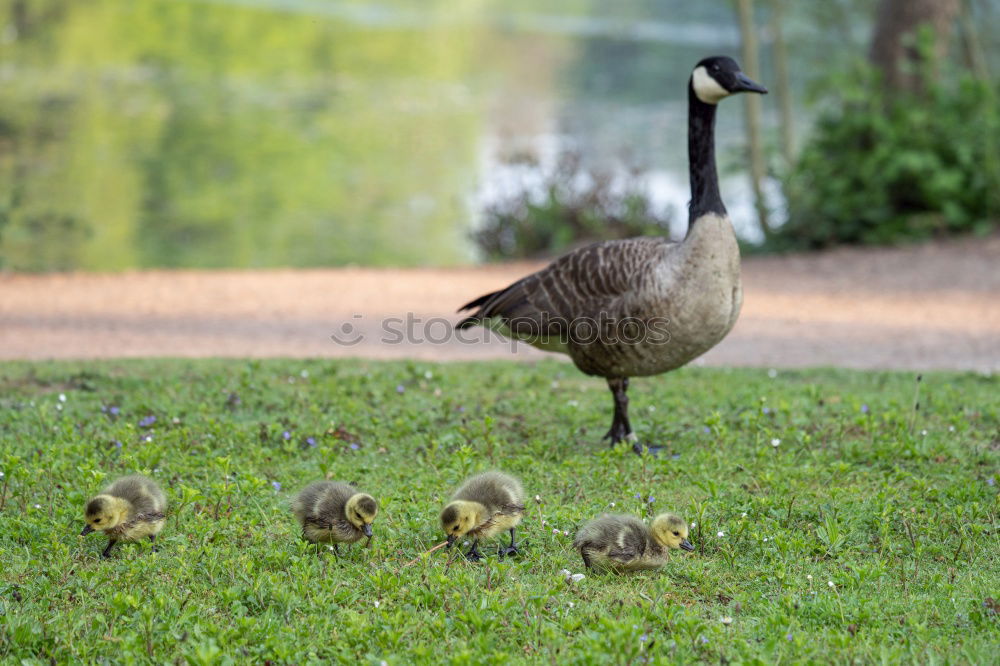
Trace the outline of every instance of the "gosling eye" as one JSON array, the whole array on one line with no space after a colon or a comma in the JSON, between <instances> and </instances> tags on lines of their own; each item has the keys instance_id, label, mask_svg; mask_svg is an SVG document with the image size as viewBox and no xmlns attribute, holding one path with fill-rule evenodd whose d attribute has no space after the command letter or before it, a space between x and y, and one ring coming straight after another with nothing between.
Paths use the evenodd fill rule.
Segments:
<instances>
[{"instance_id":1,"label":"gosling eye","mask_svg":"<svg viewBox=\"0 0 1000 666\"><path fill-rule=\"evenodd\" d=\"M675 536L679 536L679 532L678 531L674 531L673 534Z\"/></svg>"}]
</instances>

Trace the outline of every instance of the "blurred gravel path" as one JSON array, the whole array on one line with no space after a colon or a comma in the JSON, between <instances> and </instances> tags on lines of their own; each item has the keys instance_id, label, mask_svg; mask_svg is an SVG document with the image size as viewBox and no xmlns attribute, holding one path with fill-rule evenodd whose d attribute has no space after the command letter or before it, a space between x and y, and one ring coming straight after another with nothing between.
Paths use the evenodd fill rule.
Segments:
<instances>
[{"instance_id":1,"label":"blurred gravel path","mask_svg":"<svg viewBox=\"0 0 1000 666\"><path fill-rule=\"evenodd\" d=\"M479 328L470 341L429 342L446 336L457 306L478 295L501 287L535 268L522 264L458 269L359 269L247 271L148 271L113 274L0 275L0 359L96 358L167 356L289 356L399 358L442 360L510 358L510 342L483 342ZM1000 236L887 250L856 249L786 257L752 257L744 260L745 303L740 320L730 336L696 363L772 367L835 366L862 368L940 368L1000 371ZM330 338L347 322L354 328L347 338L364 337L354 345L339 345ZM420 321L410 326L412 342L396 343L408 315ZM543 354L519 344L514 356L524 359L540 358Z\"/></svg>"}]
</instances>

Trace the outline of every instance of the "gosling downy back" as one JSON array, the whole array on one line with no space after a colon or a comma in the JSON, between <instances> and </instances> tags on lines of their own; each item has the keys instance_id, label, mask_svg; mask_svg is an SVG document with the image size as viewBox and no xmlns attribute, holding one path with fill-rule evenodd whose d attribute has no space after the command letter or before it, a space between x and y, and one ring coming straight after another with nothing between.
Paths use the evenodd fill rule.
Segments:
<instances>
[{"instance_id":1,"label":"gosling downy back","mask_svg":"<svg viewBox=\"0 0 1000 666\"><path fill-rule=\"evenodd\" d=\"M304 488L292 501L292 510L302 528L304 538L315 543L323 542L338 543L353 543L365 536L371 537L371 523L378 511L377 503L371 496L360 492L355 488L345 483L326 481L317 481ZM353 497L355 505L351 508L356 513L360 512L361 516L348 516L348 507Z\"/></svg>"}]
</instances>

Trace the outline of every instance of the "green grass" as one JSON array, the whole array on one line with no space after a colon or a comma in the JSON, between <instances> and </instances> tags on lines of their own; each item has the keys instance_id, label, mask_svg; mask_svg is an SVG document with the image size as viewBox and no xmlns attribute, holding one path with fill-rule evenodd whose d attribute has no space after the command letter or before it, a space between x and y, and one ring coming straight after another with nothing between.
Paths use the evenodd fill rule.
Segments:
<instances>
[{"instance_id":1,"label":"green grass","mask_svg":"<svg viewBox=\"0 0 1000 666\"><path fill-rule=\"evenodd\" d=\"M694 369L632 382L632 417L643 439L667 446L656 459L605 448L599 441L610 419L610 396L600 380L582 376L567 364L449 364L310 361L166 361L0 364L0 567L0 657L7 661L195 663L344 661L354 663L573 663L877 661L995 663L1000 632L1000 565L998 377L969 374L925 374L916 411L914 375L823 370L784 372ZM407 568L406 564L442 539L436 516L452 489L468 474L494 466L520 476L530 497L520 558L471 564L439 551ZM570 543L576 527L612 506L639 516L672 509L698 525L690 533L698 551L676 557L663 570L625 576L596 574L568 585L558 571L583 571ZM99 560L103 537L79 538L84 500L112 477L139 470L160 480L172 503L158 554L144 544L122 546L110 561ZM372 549L352 546L340 560L300 542L287 503L295 489L324 476L354 482L381 501Z\"/></svg>"}]
</instances>

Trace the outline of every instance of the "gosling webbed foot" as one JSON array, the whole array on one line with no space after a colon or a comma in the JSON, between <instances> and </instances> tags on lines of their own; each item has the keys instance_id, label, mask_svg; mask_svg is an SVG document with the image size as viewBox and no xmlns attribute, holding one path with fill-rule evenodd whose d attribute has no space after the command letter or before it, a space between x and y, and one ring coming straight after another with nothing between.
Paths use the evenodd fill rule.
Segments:
<instances>
[{"instance_id":1,"label":"gosling webbed foot","mask_svg":"<svg viewBox=\"0 0 1000 666\"><path fill-rule=\"evenodd\" d=\"M498 556L502 558L506 556L513 556L519 554L519 551L517 547L513 545L505 547L502 546L498 548Z\"/></svg>"},{"instance_id":2,"label":"gosling webbed foot","mask_svg":"<svg viewBox=\"0 0 1000 666\"><path fill-rule=\"evenodd\" d=\"M117 542L108 540L110 541L108 543L101 555L102 559L109 559L112 551Z\"/></svg>"}]
</instances>

